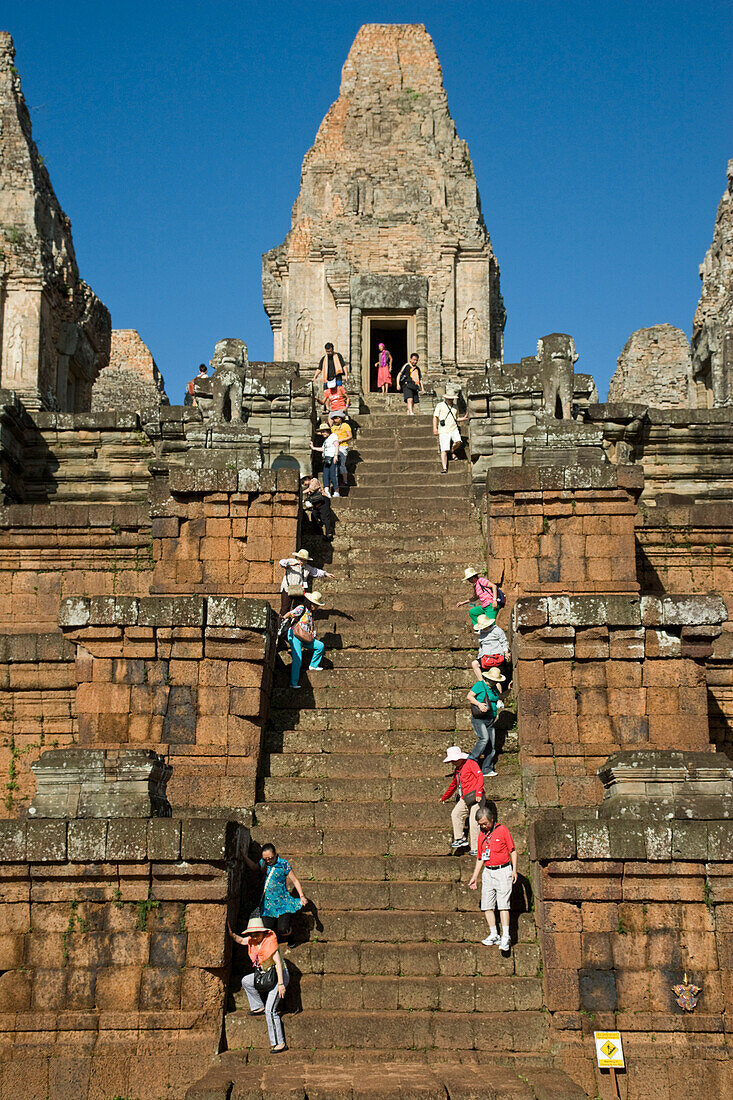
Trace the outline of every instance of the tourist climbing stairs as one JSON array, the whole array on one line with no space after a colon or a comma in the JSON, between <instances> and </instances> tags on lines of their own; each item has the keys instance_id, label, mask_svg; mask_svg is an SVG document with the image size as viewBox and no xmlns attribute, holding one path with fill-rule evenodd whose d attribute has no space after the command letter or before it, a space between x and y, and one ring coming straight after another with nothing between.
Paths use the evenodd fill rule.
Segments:
<instances>
[{"instance_id":1,"label":"tourist climbing stairs","mask_svg":"<svg viewBox=\"0 0 733 1100\"><path fill-rule=\"evenodd\" d=\"M529 890L524 806L513 731L507 733L496 776L486 786L516 838L526 889L518 892L509 954L480 944L487 931L475 893L466 888L475 860L450 855L450 806L439 801L451 774L443 759L448 745L473 746L466 694L474 680L469 665L476 648L467 613L454 605L468 594L462 569L485 560L479 518L472 506L467 461L456 461L442 474L430 416L375 412L360 418L352 489L333 505L339 521L332 545L304 534L305 546L337 579L322 584L328 606L318 630L327 647L324 671L303 673L299 692L288 688L288 656L276 672L253 837L260 843L271 840L289 861L318 914L294 917L294 945L284 949L292 979L283 1020L289 1052L271 1056L264 1021L249 1016L242 992L236 992L225 1018L226 1052L202 1084L235 1079L249 1098L292 1085L295 1095L326 1097L403 1095L571 1100L584 1095L553 1063L542 999L539 952Z\"/></svg>"}]
</instances>

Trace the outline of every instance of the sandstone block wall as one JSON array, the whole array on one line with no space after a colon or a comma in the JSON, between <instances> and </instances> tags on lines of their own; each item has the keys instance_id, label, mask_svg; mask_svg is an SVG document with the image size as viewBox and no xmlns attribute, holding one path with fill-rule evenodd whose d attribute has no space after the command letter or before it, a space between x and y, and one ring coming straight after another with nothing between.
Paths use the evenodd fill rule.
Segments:
<instances>
[{"instance_id":1,"label":"sandstone block wall","mask_svg":"<svg viewBox=\"0 0 733 1100\"><path fill-rule=\"evenodd\" d=\"M710 746L705 660L728 612L720 598L605 596L559 596L521 600L514 610L514 649L516 686L519 694L518 729L527 800L531 806L596 806L603 792L597 770L611 752L642 747L704 749Z\"/></svg>"},{"instance_id":2,"label":"sandstone block wall","mask_svg":"<svg viewBox=\"0 0 733 1100\"><path fill-rule=\"evenodd\" d=\"M712 243L700 267L702 291L693 322L692 345L692 368L698 391L698 405L733 406L733 159L727 167L727 185L718 208Z\"/></svg>"},{"instance_id":3,"label":"sandstone block wall","mask_svg":"<svg viewBox=\"0 0 733 1100\"><path fill-rule=\"evenodd\" d=\"M542 951L545 1001L557 1033L565 1037L569 1061L591 1096L595 1087L602 1096L603 1078L593 1072L593 1030L622 1030L628 1069L622 1079L629 1096L674 1095L683 1087L693 1095L724 1096L733 1084L726 1037L726 1017L733 993L733 958L730 951L733 911L729 864L733 827L729 821L580 821L544 816L530 829L530 854L535 863L535 884ZM675 1002L673 988L685 974L702 990L694 1014L683 1013ZM572 1055L573 1049L583 1051L585 1059Z\"/></svg>"},{"instance_id":4,"label":"sandstone block wall","mask_svg":"<svg viewBox=\"0 0 733 1100\"><path fill-rule=\"evenodd\" d=\"M275 615L266 602L225 597L146 597L134 598L70 598L60 606L60 623L65 636L75 645L75 711L78 745L109 749L124 745L151 748L163 753L174 769L167 796L176 807L224 807L241 812L248 821L254 799L262 729L268 708L274 658Z\"/></svg>"},{"instance_id":5,"label":"sandstone block wall","mask_svg":"<svg viewBox=\"0 0 733 1100\"><path fill-rule=\"evenodd\" d=\"M194 1079L217 1045L231 957L225 930L227 915L236 918L242 875L241 857L250 837L245 828L227 820L120 818L0 822L0 1089L3 1096L148 1096L179 1095L182 1081Z\"/></svg>"}]
</instances>

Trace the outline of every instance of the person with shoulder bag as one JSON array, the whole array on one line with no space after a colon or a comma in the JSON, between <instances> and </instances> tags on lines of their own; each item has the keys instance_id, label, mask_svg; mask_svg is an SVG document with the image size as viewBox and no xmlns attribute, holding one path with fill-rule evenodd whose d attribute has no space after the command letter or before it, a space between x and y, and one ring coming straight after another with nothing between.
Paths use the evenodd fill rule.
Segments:
<instances>
[{"instance_id":1,"label":"person with shoulder bag","mask_svg":"<svg viewBox=\"0 0 733 1100\"><path fill-rule=\"evenodd\" d=\"M280 560L279 565L285 572L280 586L281 600L280 615L281 621L292 607L294 602L302 601L305 592L311 579L324 577L332 580L335 576L310 564L310 553L304 549L299 549L292 557Z\"/></svg>"},{"instance_id":2,"label":"person with shoulder bag","mask_svg":"<svg viewBox=\"0 0 733 1100\"><path fill-rule=\"evenodd\" d=\"M317 591L304 594L304 602L291 610L283 618L283 624L289 623L287 636L291 651L291 663L290 688L296 690L300 688L299 680L304 651L310 653L309 671L319 671L325 646L316 637L313 609L323 607L323 594Z\"/></svg>"},{"instance_id":3,"label":"person with shoulder bag","mask_svg":"<svg viewBox=\"0 0 733 1100\"><path fill-rule=\"evenodd\" d=\"M456 796L456 804L451 814L454 838L451 844L451 854L460 854L468 845L465 839L465 825L468 817L471 853L475 855L478 837L477 812L484 794L484 777L476 762L457 746L450 746L443 762L454 764L454 773L447 789L441 797L442 802L448 801L452 796Z\"/></svg>"},{"instance_id":4,"label":"person with shoulder bag","mask_svg":"<svg viewBox=\"0 0 733 1100\"><path fill-rule=\"evenodd\" d=\"M478 762L483 755L482 771L484 778L493 777L497 774L495 768L496 751L495 742L495 719L496 721L499 685L505 681L498 668L492 667L481 673L481 680L475 682L467 695L471 710L471 721L476 737L476 743L468 757Z\"/></svg>"},{"instance_id":5,"label":"person with shoulder bag","mask_svg":"<svg viewBox=\"0 0 733 1100\"><path fill-rule=\"evenodd\" d=\"M265 1015L272 1054L287 1050L281 1018L277 1010L286 993L289 977L289 973L280 953L278 941L274 932L268 929L260 918L251 918L242 936L235 934L227 921L227 928L232 939L239 944L247 947L250 960L254 969L242 979L242 986L247 996L250 1016Z\"/></svg>"}]
</instances>

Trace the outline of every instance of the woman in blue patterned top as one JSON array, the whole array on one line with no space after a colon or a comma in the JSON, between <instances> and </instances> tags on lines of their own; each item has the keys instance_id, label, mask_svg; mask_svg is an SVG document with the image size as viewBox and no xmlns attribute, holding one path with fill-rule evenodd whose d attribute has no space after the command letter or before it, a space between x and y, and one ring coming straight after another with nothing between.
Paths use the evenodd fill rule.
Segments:
<instances>
[{"instance_id":1,"label":"woman in blue patterned top","mask_svg":"<svg viewBox=\"0 0 733 1100\"><path fill-rule=\"evenodd\" d=\"M264 877L258 908L262 920L266 926L276 932L279 940L290 935L291 914L299 911L308 904L300 883L293 873L291 866L287 860L279 856L273 844L267 843L261 848L261 858L258 865L247 856L245 860L249 867L260 872ZM291 888L297 892L297 898L290 893Z\"/></svg>"}]
</instances>

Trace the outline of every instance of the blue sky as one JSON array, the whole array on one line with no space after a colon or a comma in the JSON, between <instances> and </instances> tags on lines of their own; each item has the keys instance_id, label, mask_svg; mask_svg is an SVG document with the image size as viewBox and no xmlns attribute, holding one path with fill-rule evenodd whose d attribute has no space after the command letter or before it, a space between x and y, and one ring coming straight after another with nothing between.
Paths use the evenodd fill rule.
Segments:
<instances>
[{"instance_id":1,"label":"blue sky","mask_svg":"<svg viewBox=\"0 0 733 1100\"><path fill-rule=\"evenodd\" d=\"M223 335L245 338L252 359L272 357L272 335L261 303L260 254L283 241L298 188L301 161L338 89L342 64L359 26L365 22L424 22L436 43L453 118L471 150L487 226L501 267L502 290L508 313L505 344L507 362L533 352L539 335L564 330L575 336L579 369L593 373L603 399L622 344L635 328L667 321L689 332L700 286L698 268L710 240L731 147L729 64L732 22L728 3L603 0L468 2L234 2L230 0L58 4L52 0L4 0L0 28L11 31L36 139L73 230L80 272L111 310L114 328L138 328L163 372L171 400L181 402L183 385Z\"/></svg>"}]
</instances>

